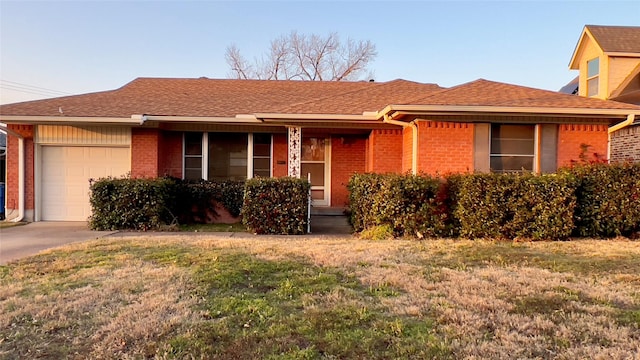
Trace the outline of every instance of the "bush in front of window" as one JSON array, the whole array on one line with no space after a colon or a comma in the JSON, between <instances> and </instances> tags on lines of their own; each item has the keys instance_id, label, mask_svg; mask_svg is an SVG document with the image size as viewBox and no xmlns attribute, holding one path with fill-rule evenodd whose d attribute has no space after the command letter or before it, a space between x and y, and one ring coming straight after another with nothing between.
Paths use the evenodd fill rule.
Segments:
<instances>
[{"instance_id":1,"label":"bush in front of window","mask_svg":"<svg viewBox=\"0 0 640 360\"><path fill-rule=\"evenodd\" d=\"M395 237L428 237L448 235L449 227L447 222L449 218L448 211L442 195L443 187L439 179L427 176L388 174L354 174L347 185L350 192L350 221L355 231L359 232L381 226L390 226Z\"/></svg>"},{"instance_id":2,"label":"bush in front of window","mask_svg":"<svg viewBox=\"0 0 640 360\"><path fill-rule=\"evenodd\" d=\"M574 220L576 225L574 235L584 237L601 237L632 236L640 231L640 163L622 163L610 164L594 163L592 164L579 164L561 170L560 173L570 174L576 177L578 184L576 188L577 204Z\"/></svg>"},{"instance_id":3,"label":"bush in front of window","mask_svg":"<svg viewBox=\"0 0 640 360\"><path fill-rule=\"evenodd\" d=\"M243 223L249 231L258 234L300 235L307 233L310 183L305 179L300 179L288 177L282 178L258 178L246 180L245 186L244 201L241 213L243 219Z\"/></svg>"},{"instance_id":4,"label":"bush in front of window","mask_svg":"<svg viewBox=\"0 0 640 360\"><path fill-rule=\"evenodd\" d=\"M209 215L217 216L216 208L216 204L219 204L227 210L231 216L236 217L240 215L243 203L245 182L228 180L224 181L194 180L182 180L176 179L178 186L172 211L182 224L191 223L206 223Z\"/></svg>"},{"instance_id":5,"label":"bush in front of window","mask_svg":"<svg viewBox=\"0 0 640 360\"><path fill-rule=\"evenodd\" d=\"M161 225L173 223L173 218L170 209L173 202L177 184L175 180L167 178L155 179L133 179L128 177L120 178L114 178L110 177L92 181L90 187L90 204L92 208L92 214L89 219L89 228L96 230L108 230L131 229L144 231L160 227Z\"/></svg>"},{"instance_id":6,"label":"bush in front of window","mask_svg":"<svg viewBox=\"0 0 640 360\"><path fill-rule=\"evenodd\" d=\"M459 179L456 205L453 210L453 215L460 225L459 234L467 238L503 238L503 228L513 217L512 208L509 203L514 200L515 188L512 175L490 173L492 174L466 174Z\"/></svg>"}]
</instances>

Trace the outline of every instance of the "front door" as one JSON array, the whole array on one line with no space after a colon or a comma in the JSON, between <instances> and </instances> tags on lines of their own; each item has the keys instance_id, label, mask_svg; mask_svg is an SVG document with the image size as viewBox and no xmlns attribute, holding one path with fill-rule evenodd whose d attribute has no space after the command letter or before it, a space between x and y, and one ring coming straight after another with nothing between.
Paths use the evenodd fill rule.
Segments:
<instances>
[{"instance_id":1,"label":"front door","mask_svg":"<svg viewBox=\"0 0 640 360\"><path fill-rule=\"evenodd\" d=\"M303 137L301 152L301 178L308 178L310 173L311 180L312 206L330 206L330 139L322 137Z\"/></svg>"}]
</instances>

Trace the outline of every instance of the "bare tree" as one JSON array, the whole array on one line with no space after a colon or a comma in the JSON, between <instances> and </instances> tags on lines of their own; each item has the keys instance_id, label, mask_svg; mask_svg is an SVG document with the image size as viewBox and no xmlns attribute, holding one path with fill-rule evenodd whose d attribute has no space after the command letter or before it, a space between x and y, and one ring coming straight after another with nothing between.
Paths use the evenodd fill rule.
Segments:
<instances>
[{"instance_id":1,"label":"bare tree","mask_svg":"<svg viewBox=\"0 0 640 360\"><path fill-rule=\"evenodd\" d=\"M342 43L336 33L332 33L324 37L313 34L309 36L295 32L281 36L271 41L270 50L260 58L256 58L253 63L249 63L240 53L239 49L234 44L227 47L225 57L230 69L229 77L240 79L296 80L319 81L333 81L356 80L368 72L367 68L377 55L375 45L369 41L356 41L349 38L346 43Z\"/></svg>"}]
</instances>

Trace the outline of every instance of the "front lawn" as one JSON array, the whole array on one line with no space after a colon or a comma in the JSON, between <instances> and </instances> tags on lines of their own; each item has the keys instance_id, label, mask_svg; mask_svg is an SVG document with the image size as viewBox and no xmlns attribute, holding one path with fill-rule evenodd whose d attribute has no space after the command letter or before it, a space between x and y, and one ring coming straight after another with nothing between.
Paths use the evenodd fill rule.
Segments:
<instances>
[{"instance_id":1,"label":"front lawn","mask_svg":"<svg viewBox=\"0 0 640 360\"><path fill-rule=\"evenodd\" d=\"M0 358L95 358L354 359L556 358L561 359L593 358L632 359L640 352L640 242L584 240L569 242L512 243L508 242L440 240L418 242L401 240L369 241L331 238L275 237L228 238L175 236L171 238L104 239L70 246L0 267Z\"/></svg>"}]
</instances>

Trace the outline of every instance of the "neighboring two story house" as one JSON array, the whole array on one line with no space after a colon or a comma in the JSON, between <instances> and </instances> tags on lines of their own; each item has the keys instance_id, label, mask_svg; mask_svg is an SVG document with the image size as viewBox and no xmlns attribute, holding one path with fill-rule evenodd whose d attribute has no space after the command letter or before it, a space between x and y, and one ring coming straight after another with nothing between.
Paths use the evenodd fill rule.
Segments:
<instances>
[{"instance_id":1,"label":"neighboring two story house","mask_svg":"<svg viewBox=\"0 0 640 360\"><path fill-rule=\"evenodd\" d=\"M570 69L579 70L578 83L578 95L633 104L640 105L640 27L626 26L604 26L588 25L584 28L571 59ZM610 161L640 161L640 118L636 116L610 128Z\"/></svg>"}]
</instances>

